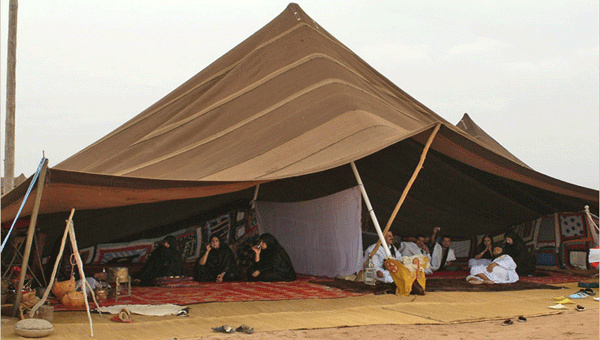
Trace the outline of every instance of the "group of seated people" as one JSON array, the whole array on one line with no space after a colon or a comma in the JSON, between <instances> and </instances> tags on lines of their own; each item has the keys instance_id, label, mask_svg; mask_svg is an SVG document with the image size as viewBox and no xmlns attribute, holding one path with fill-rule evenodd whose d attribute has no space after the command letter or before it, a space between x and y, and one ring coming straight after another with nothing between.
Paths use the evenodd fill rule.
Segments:
<instances>
[{"instance_id":1,"label":"group of seated people","mask_svg":"<svg viewBox=\"0 0 600 340\"><path fill-rule=\"evenodd\" d=\"M488 235L484 235L475 249L474 256L468 262L468 269L471 273L466 278L468 282L473 284L510 283L517 282L520 276L531 276L535 271L535 260L529 252L522 238L515 233L511 231L505 234L504 244L494 244L492 238ZM397 243L392 232L388 231L384 236L392 258L401 261L403 257L409 257L417 255L426 256L429 261L430 265L424 272L431 275L434 271L463 269L455 264L456 256L451 246L451 238L447 236L438 237L439 228L434 228L429 245L425 236L418 234L413 242L404 241ZM377 280L388 283L394 282L384 263L387 255L382 246L370 258L375 271ZM373 244L365 250L364 263L368 262L370 256L377 244Z\"/></svg>"},{"instance_id":2,"label":"group of seated people","mask_svg":"<svg viewBox=\"0 0 600 340\"><path fill-rule=\"evenodd\" d=\"M247 281L296 281L296 274L289 256L273 235L269 233L265 233L259 236L258 243L252 246L252 257L250 266L245 270ZM195 262L194 271L194 280L201 282L216 282L239 281L244 278L232 250L216 236L212 236L202 256ZM139 273L134 275L134 283L147 286L153 285L156 278L183 275L183 260L180 253L175 249L175 236L167 236L151 254Z\"/></svg>"},{"instance_id":3,"label":"group of seated people","mask_svg":"<svg viewBox=\"0 0 600 340\"><path fill-rule=\"evenodd\" d=\"M241 270L231 249L216 236L212 236L201 257L194 263L194 280L201 282L214 282L239 281L243 279L250 281L295 281L296 274L289 255L272 234L264 233L258 238L258 243L252 246L252 258L248 267ZM521 238L512 231L505 234L504 244L494 244L490 235L484 235L475 249L474 257L468 261L470 273L466 280L471 284L492 283L511 283L519 280L519 275L525 276L532 275L535 270L535 263ZM384 235L391 257L399 261L403 259L418 256L426 257L428 264L423 271L427 275L435 271L460 269L455 265L456 257L454 251L451 247L451 238L447 236L438 237L439 228L435 228L429 242L423 235L417 235L414 242L396 242L393 234L390 230ZM183 261L180 254L175 248L175 236L168 236L163 240L158 248L153 251L141 271L134 276L134 283L142 285L152 285L155 279L161 277L183 275ZM371 261L377 280L388 283L394 282L385 266L386 252L382 246L370 257L376 244L372 244L365 251L364 263Z\"/></svg>"}]
</instances>

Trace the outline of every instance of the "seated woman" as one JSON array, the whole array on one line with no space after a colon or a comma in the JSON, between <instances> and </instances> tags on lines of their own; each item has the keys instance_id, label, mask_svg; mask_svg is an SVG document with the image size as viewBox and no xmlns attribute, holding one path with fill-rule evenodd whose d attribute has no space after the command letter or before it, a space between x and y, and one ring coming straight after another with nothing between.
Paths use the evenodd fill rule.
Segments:
<instances>
[{"instance_id":1,"label":"seated woman","mask_svg":"<svg viewBox=\"0 0 600 340\"><path fill-rule=\"evenodd\" d=\"M521 276L529 276L535 274L535 258L531 254L527 248L523 239L514 232L510 231L505 234L505 253L511 256L517 265L517 273Z\"/></svg>"},{"instance_id":2,"label":"seated woman","mask_svg":"<svg viewBox=\"0 0 600 340\"><path fill-rule=\"evenodd\" d=\"M235 281L239 280L239 270L232 250L226 245L221 243L217 236L212 236L204 254L196 263L194 270L194 280L201 282L212 282Z\"/></svg>"},{"instance_id":3,"label":"seated woman","mask_svg":"<svg viewBox=\"0 0 600 340\"><path fill-rule=\"evenodd\" d=\"M499 246L495 246L493 249L494 259L489 265L478 265L471 267L470 274L466 279L470 284L480 284L484 283L488 284L509 283L518 282L519 277L516 271L517 265L509 255L503 253L503 249Z\"/></svg>"},{"instance_id":4,"label":"seated woman","mask_svg":"<svg viewBox=\"0 0 600 340\"><path fill-rule=\"evenodd\" d=\"M260 243L252 248L254 252L254 263L249 267L247 276L249 281L292 281L296 280L296 274L291 261L287 253L274 236L268 233L264 233L259 238Z\"/></svg>"},{"instance_id":5,"label":"seated woman","mask_svg":"<svg viewBox=\"0 0 600 340\"><path fill-rule=\"evenodd\" d=\"M183 260L176 247L176 238L171 235L164 238L158 247L151 253L149 258L143 267L141 271L134 276L133 283L146 286L149 286L154 284L153 280L159 277L170 276L181 276L183 273Z\"/></svg>"},{"instance_id":6,"label":"seated woman","mask_svg":"<svg viewBox=\"0 0 600 340\"><path fill-rule=\"evenodd\" d=\"M487 265L491 263L493 258L492 252L494 247L493 246L492 238L488 235L484 235L481 242L476 246L474 258L469 259L468 266L471 267L478 265Z\"/></svg>"}]
</instances>

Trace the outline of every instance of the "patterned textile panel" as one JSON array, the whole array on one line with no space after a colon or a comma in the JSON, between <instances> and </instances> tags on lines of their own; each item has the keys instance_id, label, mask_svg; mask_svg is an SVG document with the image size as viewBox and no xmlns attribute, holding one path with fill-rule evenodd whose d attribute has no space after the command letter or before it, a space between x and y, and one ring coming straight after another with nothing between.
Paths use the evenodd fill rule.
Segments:
<instances>
[{"instance_id":1,"label":"patterned textile panel","mask_svg":"<svg viewBox=\"0 0 600 340\"><path fill-rule=\"evenodd\" d=\"M228 241L230 233L230 218L229 214L225 214L207 222L206 223L207 242L211 237L216 236L222 241Z\"/></svg>"},{"instance_id":2,"label":"patterned textile panel","mask_svg":"<svg viewBox=\"0 0 600 340\"><path fill-rule=\"evenodd\" d=\"M560 214L560 219L559 217L561 234L563 240L567 240L581 238L587 238L587 224L583 216L579 214Z\"/></svg>"},{"instance_id":3,"label":"patterned textile panel","mask_svg":"<svg viewBox=\"0 0 600 340\"><path fill-rule=\"evenodd\" d=\"M178 231L169 235L175 236L177 241L177 246L181 253L184 261L192 261L196 259L200 256L202 240L202 226L197 226ZM160 240L164 239L163 236Z\"/></svg>"},{"instance_id":4,"label":"patterned textile panel","mask_svg":"<svg viewBox=\"0 0 600 340\"><path fill-rule=\"evenodd\" d=\"M539 224L536 241L536 248L551 246L556 246L556 239L555 224L554 215L550 215L542 218Z\"/></svg>"},{"instance_id":5,"label":"patterned textile panel","mask_svg":"<svg viewBox=\"0 0 600 340\"><path fill-rule=\"evenodd\" d=\"M470 254L471 246L472 241L469 239L465 240L453 240L451 244L451 248L454 250L455 255L457 259L462 258L468 258Z\"/></svg>"},{"instance_id":6,"label":"patterned textile panel","mask_svg":"<svg viewBox=\"0 0 600 340\"><path fill-rule=\"evenodd\" d=\"M81 249L79 251L83 264L89 264L93 261L95 253L95 246L92 246L87 248Z\"/></svg>"},{"instance_id":7,"label":"patterned textile panel","mask_svg":"<svg viewBox=\"0 0 600 340\"><path fill-rule=\"evenodd\" d=\"M148 240L144 240L133 243L124 243L102 244L98 245L94 259L93 264L133 263L143 263L154 248L154 242L148 242Z\"/></svg>"},{"instance_id":8,"label":"patterned textile panel","mask_svg":"<svg viewBox=\"0 0 600 340\"><path fill-rule=\"evenodd\" d=\"M236 221L235 234L231 246L232 250L240 262L240 266L243 267L247 264L246 262L248 254L244 253L249 251L249 247L245 246L255 242L258 238L259 234L255 213L254 211L246 211L243 217L243 221ZM238 211L237 216L238 218L242 217Z\"/></svg>"},{"instance_id":9,"label":"patterned textile panel","mask_svg":"<svg viewBox=\"0 0 600 340\"><path fill-rule=\"evenodd\" d=\"M577 242L565 244L562 250L564 263L566 266L573 269L588 268L587 258L589 246L588 242Z\"/></svg>"},{"instance_id":10,"label":"patterned textile panel","mask_svg":"<svg viewBox=\"0 0 600 340\"><path fill-rule=\"evenodd\" d=\"M524 223L523 222L523 227L522 231L521 236L526 243L530 241L532 241L535 227L536 221L532 221Z\"/></svg>"},{"instance_id":11,"label":"patterned textile panel","mask_svg":"<svg viewBox=\"0 0 600 340\"><path fill-rule=\"evenodd\" d=\"M536 251L536 261L537 265L546 266L558 266L557 255L554 247L545 247L547 248L543 248Z\"/></svg>"}]
</instances>

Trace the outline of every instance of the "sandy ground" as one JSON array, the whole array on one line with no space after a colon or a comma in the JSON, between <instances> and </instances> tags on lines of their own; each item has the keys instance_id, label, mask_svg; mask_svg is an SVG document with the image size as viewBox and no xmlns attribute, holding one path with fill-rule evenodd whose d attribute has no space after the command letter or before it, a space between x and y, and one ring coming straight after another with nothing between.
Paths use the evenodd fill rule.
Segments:
<instances>
[{"instance_id":1,"label":"sandy ground","mask_svg":"<svg viewBox=\"0 0 600 340\"><path fill-rule=\"evenodd\" d=\"M446 339L450 340L463 339L500 339L504 340L513 339L599 339L599 310L592 310L580 312L568 310L560 314L528 318L526 322L518 322L513 319L514 324L506 326L502 325L503 320L498 320L470 323L438 325L379 325L352 327L303 330L264 332L257 331L250 335L241 333L223 334L192 339L331 339L374 339L378 338L393 339Z\"/></svg>"}]
</instances>

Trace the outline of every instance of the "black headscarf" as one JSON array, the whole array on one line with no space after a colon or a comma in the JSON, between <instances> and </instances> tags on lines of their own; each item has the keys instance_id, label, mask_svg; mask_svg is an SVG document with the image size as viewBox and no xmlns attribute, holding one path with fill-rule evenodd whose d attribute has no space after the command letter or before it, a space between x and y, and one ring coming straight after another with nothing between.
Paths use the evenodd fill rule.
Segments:
<instances>
[{"instance_id":1,"label":"black headscarf","mask_svg":"<svg viewBox=\"0 0 600 340\"><path fill-rule=\"evenodd\" d=\"M255 263L255 269L260 271L260 275L254 279L258 281L292 281L296 280L296 274L289 256L285 250L271 233L264 233L258 238L266 244L266 249L261 250L259 262Z\"/></svg>"},{"instance_id":2,"label":"black headscarf","mask_svg":"<svg viewBox=\"0 0 600 340\"><path fill-rule=\"evenodd\" d=\"M535 260L529 251L522 238L517 234L513 231L510 231L505 234L505 238L512 238L513 244L505 243L504 248L505 253L513 258L514 261L517 265L516 272L521 276L527 276L533 274L535 271Z\"/></svg>"},{"instance_id":3,"label":"black headscarf","mask_svg":"<svg viewBox=\"0 0 600 340\"><path fill-rule=\"evenodd\" d=\"M223 279L223 281L234 281L239 279L239 270L233 253L227 244L223 243L219 238L219 247L211 249L207 257L205 265L201 266L198 262L194 272L195 279L202 282L211 281L215 281L218 275L225 272Z\"/></svg>"},{"instance_id":4,"label":"black headscarf","mask_svg":"<svg viewBox=\"0 0 600 340\"><path fill-rule=\"evenodd\" d=\"M177 248L177 242L175 236L169 235L162 240L160 244L152 253L140 272L136 276L140 281L140 285L153 285L153 280L159 277L170 276L181 276L183 273L183 260ZM168 248L164 243L169 244Z\"/></svg>"}]
</instances>

